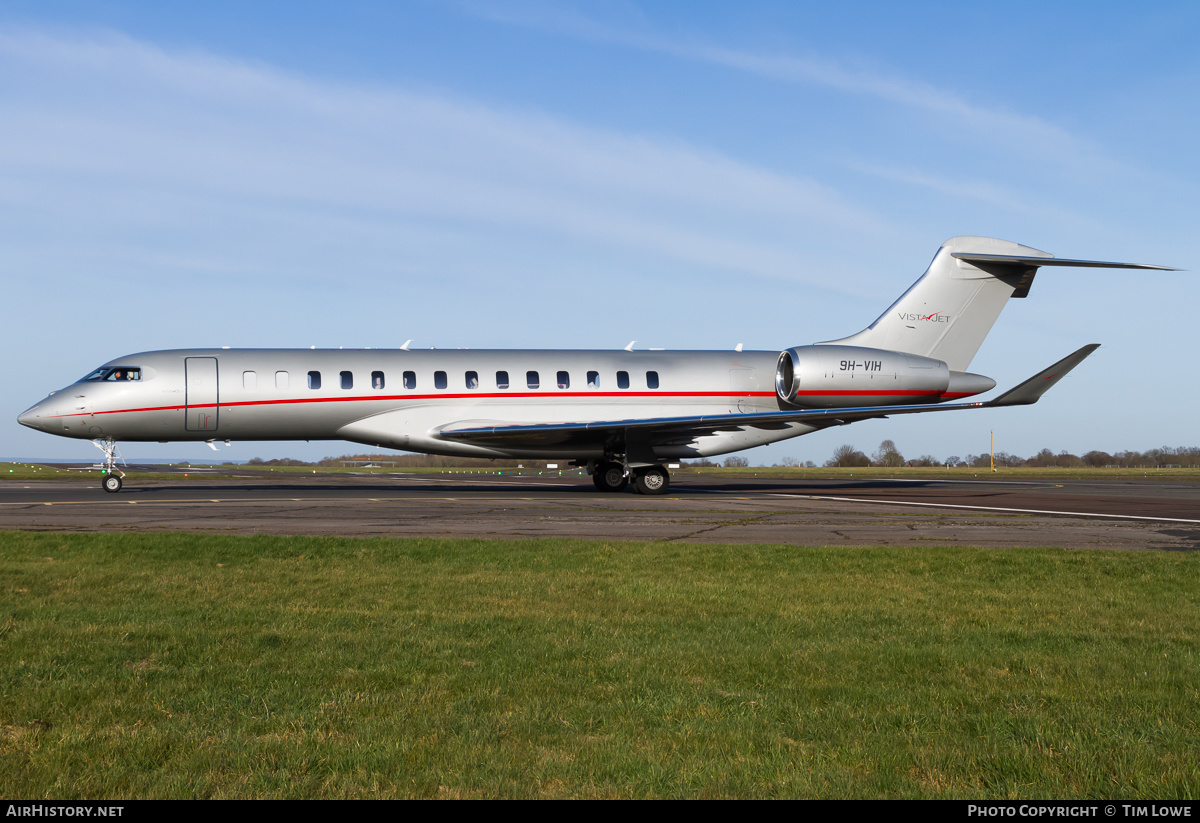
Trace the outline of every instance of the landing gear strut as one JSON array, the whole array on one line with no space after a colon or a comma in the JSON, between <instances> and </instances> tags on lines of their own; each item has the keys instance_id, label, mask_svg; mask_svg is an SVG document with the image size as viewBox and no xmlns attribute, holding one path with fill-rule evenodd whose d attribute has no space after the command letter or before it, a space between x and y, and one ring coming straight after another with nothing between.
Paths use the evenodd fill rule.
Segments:
<instances>
[{"instance_id":1,"label":"landing gear strut","mask_svg":"<svg viewBox=\"0 0 1200 823\"><path fill-rule=\"evenodd\" d=\"M119 492L122 486L124 474L117 468L116 464L119 454L116 440L110 439L106 440L95 440L91 441L95 446L103 451L105 455L105 463L103 468L102 487L106 492L113 493Z\"/></svg>"}]
</instances>

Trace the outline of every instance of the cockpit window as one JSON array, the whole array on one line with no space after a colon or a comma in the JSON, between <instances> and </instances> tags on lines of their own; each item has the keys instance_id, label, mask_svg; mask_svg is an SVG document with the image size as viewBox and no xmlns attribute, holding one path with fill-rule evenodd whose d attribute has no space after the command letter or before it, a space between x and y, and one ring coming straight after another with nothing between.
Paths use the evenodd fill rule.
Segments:
<instances>
[{"instance_id":1,"label":"cockpit window","mask_svg":"<svg viewBox=\"0 0 1200 823\"><path fill-rule=\"evenodd\" d=\"M78 382L94 382L139 381L141 377L141 370L137 367L101 367Z\"/></svg>"}]
</instances>

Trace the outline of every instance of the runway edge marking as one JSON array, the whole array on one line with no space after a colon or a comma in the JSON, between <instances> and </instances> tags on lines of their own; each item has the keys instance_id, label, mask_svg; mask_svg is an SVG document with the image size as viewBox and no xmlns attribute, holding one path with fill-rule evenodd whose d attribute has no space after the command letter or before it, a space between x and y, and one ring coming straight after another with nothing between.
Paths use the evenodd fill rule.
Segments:
<instances>
[{"instance_id":1,"label":"runway edge marking","mask_svg":"<svg viewBox=\"0 0 1200 823\"><path fill-rule=\"evenodd\" d=\"M1042 514L1064 516L1143 520L1179 523L1200 524L1200 519L1192 519L1151 516L1046 510L975 506L959 504L914 502L909 501L880 500L864 498L848 498L828 496L804 495L785 493L767 493L767 496L846 502L852 502L959 509L1030 514Z\"/></svg>"}]
</instances>

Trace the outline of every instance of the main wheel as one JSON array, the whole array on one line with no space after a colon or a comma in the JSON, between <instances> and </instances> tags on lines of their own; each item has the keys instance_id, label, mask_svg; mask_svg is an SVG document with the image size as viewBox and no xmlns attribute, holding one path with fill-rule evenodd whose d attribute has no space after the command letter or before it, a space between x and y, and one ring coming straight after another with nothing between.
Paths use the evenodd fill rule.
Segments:
<instances>
[{"instance_id":1,"label":"main wheel","mask_svg":"<svg viewBox=\"0 0 1200 823\"><path fill-rule=\"evenodd\" d=\"M608 492L617 492L622 490L627 484L624 468L621 464L613 462L603 462L596 467L592 476L594 484L598 490Z\"/></svg>"},{"instance_id":2,"label":"main wheel","mask_svg":"<svg viewBox=\"0 0 1200 823\"><path fill-rule=\"evenodd\" d=\"M635 475L634 484L637 492L646 495L659 495L664 494L668 491L670 483L668 471L662 465L657 465L638 470Z\"/></svg>"},{"instance_id":3,"label":"main wheel","mask_svg":"<svg viewBox=\"0 0 1200 823\"><path fill-rule=\"evenodd\" d=\"M122 480L120 476L116 474L107 474L102 481L102 486L104 490L110 493L114 493L119 492L122 486Z\"/></svg>"}]
</instances>

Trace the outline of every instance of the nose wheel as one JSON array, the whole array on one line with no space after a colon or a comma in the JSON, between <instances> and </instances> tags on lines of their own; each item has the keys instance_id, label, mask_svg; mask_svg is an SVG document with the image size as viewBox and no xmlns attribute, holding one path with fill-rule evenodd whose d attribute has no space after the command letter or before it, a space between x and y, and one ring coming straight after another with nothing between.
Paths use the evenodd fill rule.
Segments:
<instances>
[{"instance_id":1,"label":"nose wheel","mask_svg":"<svg viewBox=\"0 0 1200 823\"><path fill-rule=\"evenodd\" d=\"M102 481L102 485L105 491L111 493L115 493L120 491L123 482L121 477L117 474L111 474L105 476Z\"/></svg>"}]
</instances>

